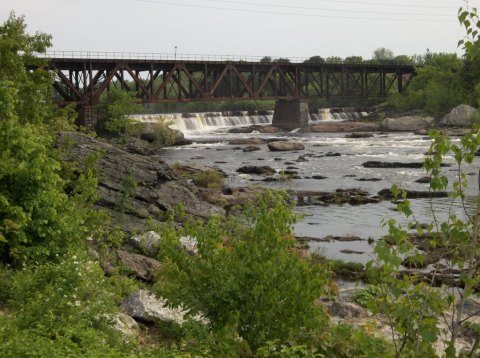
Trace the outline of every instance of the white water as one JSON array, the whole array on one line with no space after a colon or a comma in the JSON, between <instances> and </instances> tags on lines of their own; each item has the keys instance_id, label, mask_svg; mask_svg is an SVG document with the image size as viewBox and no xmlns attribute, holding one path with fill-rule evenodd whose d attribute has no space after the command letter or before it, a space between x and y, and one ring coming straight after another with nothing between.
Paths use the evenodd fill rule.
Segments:
<instances>
[{"instance_id":1,"label":"white water","mask_svg":"<svg viewBox=\"0 0 480 358\"><path fill-rule=\"evenodd\" d=\"M186 134L200 132L209 132L225 128L231 127L259 125L269 125L272 123L273 111L262 112L262 114L256 112L238 111L233 112L212 112L190 113L152 114L132 115L131 118L146 123L168 123L172 129L176 129ZM365 112L332 112L328 109L320 109L315 113L310 113L310 117L309 124L315 124L325 121L342 121L358 119L368 114Z\"/></svg>"},{"instance_id":2,"label":"white water","mask_svg":"<svg viewBox=\"0 0 480 358\"><path fill-rule=\"evenodd\" d=\"M186 134L192 132L208 132L224 128L240 126L263 125L267 125L272 123L273 111L270 111L266 114L250 114L245 111L240 112L206 112L181 114L183 113L161 114L135 115L130 117L145 123L156 123L158 122L169 123L170 128L178 130Z\"/></svg>"}]
</instances>

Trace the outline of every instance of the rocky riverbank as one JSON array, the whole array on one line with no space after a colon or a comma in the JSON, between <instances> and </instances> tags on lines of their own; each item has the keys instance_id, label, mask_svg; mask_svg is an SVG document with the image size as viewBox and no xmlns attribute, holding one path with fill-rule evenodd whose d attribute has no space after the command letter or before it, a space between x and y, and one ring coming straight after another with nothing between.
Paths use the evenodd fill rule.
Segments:
<instances>
[{"instance_id":1,"label":"rocky riverbank","mask_svg":"<svg viewBox=\"0 0 480 358\"><path fill-rule=\"evenodd\" d=\"M139 324L150 324L157 321L184 323L184 313L181 308L174 310L170 309L162 298L154 296L148 289L148 284L154 281L155 272L163 265L157 259L157 250L162 238L156 232L148 231L150 226L161 226L165 219L167 211L174 209L179 203L183 205L185 212L203 221L214 215L228 215L237 208L254 199L262 189L258 187L231 187L227 185L209 186L201 183L200 177L218 178L225 175L214 167L182 163L170 166L163 162L160 150L144 141L131 141L125 144L116 145L81 134L64 132L58 135L58 145L68 148L67 160L82 162L96 153L101 153L97 162L100 174L97 207L110 213L113 219L112 224L120 226L125 233L125 239L121 247L110 249L108 253L102 255L101 263L106 275L114 275L120 271L147 284L147 289L137 291L126 297L121 306L125 314L117 319L118 326L126 335L137 336ZM300 205L357 205L373 204L394 199L389 189L383 189L373 193L355 188L330 191L309 191L291 190L290 195ZM374 333L389 340L391 334L385 317L375 316L351 298L345 298L342 290L335 300L320 300L319 304L324 305L334 322L342 322L361 327L372 326L370 322L375 322ZM264 145L263 149L298 152L298 163L308 162L310 153L306 153L303 144L295 141L279 141L273 139L254 142L241 138L231 143L246 152L259 151L255 145ZM311 132L331 131L338 132L352 131L355 135L351 138L367 138L366 133L380 130L378 123L360 123L335 124L309 128ZM269 166L238 166L238 171L266 179L285 174L294 180L300 177L292 165L281 173ZM421 167L421 163L364 162L366 168L408 168L413 169ZM333 265L339 276L342 272L348 278L358 277L358 265ZM193 257L197 251L195 238L182 237L180 249L184 249ZM418 276L420 265L407 258L404 263L406 269L404 273ZM458 347L471 347L473 340L467 331L458 342ZM327 241L368 241L360 237L332 237L323 238ZM427 241L418 239L417 248L432 254L427 257L435 259L436 251L421 246ZM411 190L407 192L407 198L422 197L430 193ZM325 158L342 157L341 153L322 153ZM324 176L314 174L316 180L325 180ZM299 241L309 242L316 239L299 238ZM358 254L357 250L351 250L345 254ZM438 264L438 260L430 261L428 265ZM372 181L378 178L357 178ZM439 341L438 350L444 349ZM441 283L459 284L452 281ZM205 320L199 315L198 321ZM267 133L275 133L271 128Z\"/></svg>"}]
</instances>

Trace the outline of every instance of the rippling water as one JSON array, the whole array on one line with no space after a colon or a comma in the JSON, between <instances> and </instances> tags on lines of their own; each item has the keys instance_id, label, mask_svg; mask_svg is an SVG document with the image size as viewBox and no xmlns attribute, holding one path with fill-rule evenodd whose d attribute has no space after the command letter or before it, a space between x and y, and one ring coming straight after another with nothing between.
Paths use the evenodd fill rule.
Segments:
<instances>
[{"instance_id":1,"label":"rippling water","mask_svg":"<svg viewBox=\"0 0 480 358\"><path fill-rule=\"evenodd\" d=\"M360 188L373 195L395 183L406 189L417 190L428 190L428 184L421 184L414 182L426 174L423 169L391 169L363 168L362 163L370 160L408 162L422 162L430 144L430 138L407 133L375 133L373 138L348 139L345 133L281 134L277 135L265 134L233 134L217 132L187 133L187 137L194 142L189 146L164 149L163 154L164 160L171 164L178 162L192 162L202 165L215 165L228 174L228 184L232 186L259 185L286 189L328 191L339 189ZM378 239L387 232L382 227L382 221L392 217L405 224L405 218L395 211L395 205L385 200L379 204L355 205L301 206L297 210L305 215L305 220L295 225L295 231L298 236L321 238L330 235L340 236L353 235L362 237L366 241L342 242L310 242L311 250L319 250L330 258L339 258L350 261L367 262L372 249L366 238ZM251 152L242 152L242 146L228 145L228 140L242 137L281 138L304 142L305 151L289 152L270 152L266 145L257 145L262 150ZM449 212L464 215L462 207L458 204L452 204L449 198L433 200L422 199L412 200L412 207L415 214L415 220L421 223L432 223L431 204L440 219L447 217ZM263 176L240 174L235 169L245 165L267 165L275 169L278 173L286 169L297 171L300 179L278 182L262 182ZM478 159L473 164L465 169L468 174L469 185L468 196L477 195L477 185ZM456 174L454 167L448 167L443 169L451 181L455 180ZM344 254L339 251L349 249L363 252L363 254ZM325 176L323 180L311 179L314 175ZM453 157L447 157L444 162L453 164ZM358 181L373 178L381 180L375 181Z\"/></svg>"}]
</instances>

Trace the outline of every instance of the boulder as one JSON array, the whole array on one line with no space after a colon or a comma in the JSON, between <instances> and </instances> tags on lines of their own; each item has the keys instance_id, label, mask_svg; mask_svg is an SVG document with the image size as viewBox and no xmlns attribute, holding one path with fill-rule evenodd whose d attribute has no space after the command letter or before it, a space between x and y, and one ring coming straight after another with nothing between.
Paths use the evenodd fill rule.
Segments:
<instances>
[{"instance_id":1,"label":"boulder","mask_svg":"<svg viewBox=\"0 0 480 358\"><path fill-rule=\"evenodd\" d=\"M341 318L366 317L370 316L370 314L367 310L360 306L356 304L349 302L340 302L336 301L327 304L327 310L330 315Z\"/></svg>"},{"instance_id":2,"label":"boulder","mask_svg":"<svg viewBox=\"0 0 480 358\"><path fill-rule=\"evenodd\" d=\"M134 338L138 336L140 329L138 323L131 317L121 312L114 316L113 323L113 328L121 333L124 337L129 338Z\"/></svg>"},{"instance_id":3,"label":"boulder","mask_svg":"<svg viewBox=\"0 0 480 358\"><path fill-rule=\"evenodd\" d=\"M156 256L158 253L158 246L160 245L161 239L160 235L153 231L149 231L141 235L133 236L127 239L126 243L134 249L149 256Z\"/></svg>"},{"instance_id":4,"label":"boulder","mask_svg":"<svg viewBox=\"0 0 480 358\"><path fill-rule=\"evenodd\" d=\"M380 130L391 131L417 131L422 129L429 128L433 125L434 119L431 117L409 116L402 116L404 117L392 118L387 118L383 120L380 126Z\"/></svg>"},{"instance_id":5,"label":"boulder","mask_svg":"<svg viewBox=\"0 0 480 358\"><path fill-rule=\"evenodd\" d=\"M444 126L448 126L467 127L471 126L474 120L478 118L478 110L466 104L462 104L452 109L451 112L444 116L440 121L440 125Z\"/></svg>"},{"instance_id":6,"label":"boulder","mask_svg":"<svg viewBox=\"0 0 480 358\"><path fill-rule=\"evenodd\" d=\"M299 142L274 141L276 142L273 142L267 144L267 145L270 151L287 151L304 150L305 148L304 144Z\"/></svg>"},{"instance_id":7,"label":"boulder","mask_svg":"<svg viewBox=\"0 0 480 358\"><path fill-rule=\"evenodd\" d=\"M141 280L146 281L151 281L153 273L161 266L160 262L152 258L122 250L116 250L115 254L116 262L115 261L116 266L120 266L124 270L126 270L128 274L132 275Z\"/></svg>"},{"instance_id":8,"label":"boulder","mask_svg":"<svg viewBox=\"0 0 480 358\"><path fill-rule=\"evenodd\" d=\"M190 255L195 255L198 253L197 240L195 237L187 236L183 236L179 238L180 244Z\"/></svg>"},{"instance_id":9,"label":"boulder","mask_svg":"<svg viewBox=\"0 0 480 358\"><path fill-rule=\"evenodd\" d=\"M185 139L184 135L181 131L167 127L163 127L157 123L147 123L145 127L140 134L140 139L146 141L150 143L154 143L158 144L162 146L167 145L181 145L190 144L191 142ZM158 128L162 127L161 129Z\"/></svg>"},{"instance_id":10,"label":"boulder","mask_svg":"<svg viewBox=\"0 0 480 358\"><path fill-rule=\"evenodd\" d=\"M172 322L182 325L185 321L186 312L182 307L174 308L169 308L165 299L158 298L153 294L145 290L138 290L126 298L124 300L121 305L121 309L129 316L140 321L153 323L157 321ZM193 318L203 323L207 323L206 319L198 315Z\"/></svg>"}]
</instances>

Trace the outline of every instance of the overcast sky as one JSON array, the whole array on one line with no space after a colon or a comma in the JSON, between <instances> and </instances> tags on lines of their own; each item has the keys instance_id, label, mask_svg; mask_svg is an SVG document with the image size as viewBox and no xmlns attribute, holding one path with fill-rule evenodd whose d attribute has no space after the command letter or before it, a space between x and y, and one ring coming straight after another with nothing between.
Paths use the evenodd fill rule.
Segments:
<instances>
[{"instance_id":1,"label":"overcast sky","mask_svg":"<svg viewBox=\"0 0 480 358\"><path fill-rule=\"evenodd\" d=\"M13 9L19 15L25 15L29 32L39 31L49 33L53 36L53 50L111 51L149 53L174 53L176 45L178 54L203 54L302 57L317 55L324 57L335 56L345 57L355 55L371 58L373 51L381 46L390 49L396 54L423 54L428 47L433 52L457 52L457 42L465 35L456 18L458 8L465 3L461 0L227 0L0 0L0 18L3 23ZM480 0L473 0L469 5L480 7Z\"/></svg>"}]
</instances>

